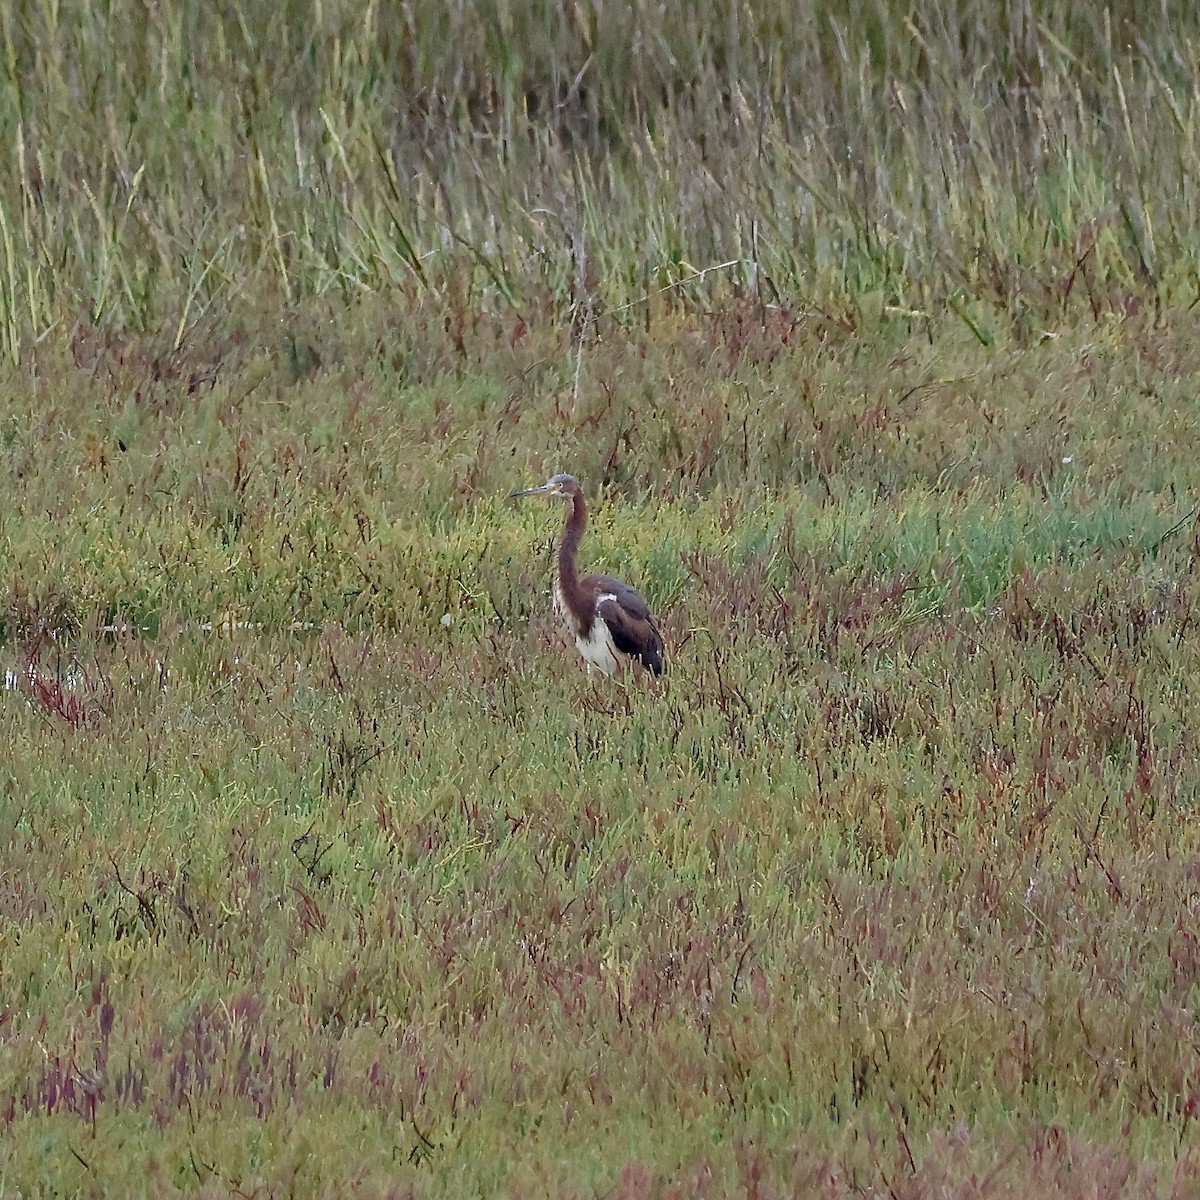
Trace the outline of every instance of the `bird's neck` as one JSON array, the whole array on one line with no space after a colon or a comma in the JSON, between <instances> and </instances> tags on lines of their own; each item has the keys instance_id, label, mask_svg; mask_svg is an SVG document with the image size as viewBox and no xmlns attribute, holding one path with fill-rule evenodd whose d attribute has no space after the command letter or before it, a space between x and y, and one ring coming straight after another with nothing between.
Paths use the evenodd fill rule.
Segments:
<instances>
[{"instance_id":1,"label":"bird's neck","mask_svg":"<svg viewBox=\"0 0 1200 1200\"><path fill-rule=\"evenodd\" d=\"M572 498L558 549L558 572L559 584L565 599L572 609L578 609L581 602L579 594L579 579L576 564L577 553L586 525L586 507L582 496L576 493ZM591 615L584 604L584 609L575 613L581 620L588 621Z\"/></svg>"}]
</instances>

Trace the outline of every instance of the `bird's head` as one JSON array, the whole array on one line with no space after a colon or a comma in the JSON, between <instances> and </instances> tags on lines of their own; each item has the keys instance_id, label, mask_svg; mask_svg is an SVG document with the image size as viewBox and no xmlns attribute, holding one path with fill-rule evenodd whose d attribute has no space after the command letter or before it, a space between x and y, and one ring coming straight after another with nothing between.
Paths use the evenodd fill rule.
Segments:
<instances>
[{"instance_id":1,"label":"bird's head","mask_svg":"<svg viewBox=\"0 0 1200 1200\"><path fill-rule=\"evenodd\" d=\"M573 476L566 474L556 474L541 486L511 492L511 498L515 498L527 496L554 496L566 499L570 499L579 493L580 489L578 482Z\"/></svg>"}]
</instances>

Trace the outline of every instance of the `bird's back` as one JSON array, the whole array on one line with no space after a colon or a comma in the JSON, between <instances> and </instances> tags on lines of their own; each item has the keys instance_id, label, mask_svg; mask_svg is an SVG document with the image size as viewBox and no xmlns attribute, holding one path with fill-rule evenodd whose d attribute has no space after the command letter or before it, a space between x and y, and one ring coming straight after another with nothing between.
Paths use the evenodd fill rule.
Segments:
<instances>
[{"instance_id":1,"label":"bird's back","mask_svg":"<svg viewBox=\"0 0 1200 1200\"><path fill-rule=\"evenodd\" d=\"M611 633L614 644L621 653L637 658L648 670L657 675L664 671L663 644L661 634L645 600L637 590L624 582L607 575L593 573L581 581L582 588L596 596L595 615L604 621Z\"/></svg>"}]
</instances>

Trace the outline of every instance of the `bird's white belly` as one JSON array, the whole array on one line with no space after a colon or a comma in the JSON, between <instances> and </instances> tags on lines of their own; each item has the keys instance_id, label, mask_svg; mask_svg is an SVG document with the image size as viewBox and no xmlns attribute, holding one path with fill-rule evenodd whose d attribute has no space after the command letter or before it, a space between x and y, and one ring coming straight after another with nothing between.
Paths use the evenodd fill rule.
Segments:
<instances>
[{"instance_id":1,"label":"bird's white belly","mask_svg":"<svg viewBox=\"0 0 1200 1200\"><path fill-rule=\"evenodd\" d=\"M580 634L578 624L568 607L564 596L556 579L553 590L553 601L555 610L563 620L568 630L574 637L577 648L587 663L589 674L593 667L608 676L616 675L620 663L617 650L610 631L604 620L597 615L593 620L590 633L586 638ZM601 596L598 602L611 597Z\"/></svg>"},{"instance_id":2,"label":"bird's white belly","mask_svg":"<svg viewBox=\"0 0 1200 1200\"><path fill-rule=\"evenodd\" d=\"M619 664L616 648L610 630L602 618L595 618L590 635L586 638L576 635L576 646L588 665L589 672L593 666L608 676L616 674Z\"/></svg>"}]
</instances>

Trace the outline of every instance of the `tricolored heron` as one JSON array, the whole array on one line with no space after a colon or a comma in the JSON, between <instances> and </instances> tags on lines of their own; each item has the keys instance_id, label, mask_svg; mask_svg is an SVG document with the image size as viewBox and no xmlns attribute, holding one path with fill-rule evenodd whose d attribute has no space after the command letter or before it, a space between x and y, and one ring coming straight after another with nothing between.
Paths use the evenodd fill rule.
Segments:
<instances>
[{"instance_id":1,"label":"tricolored heron","mask_svg":"<svg viewBox=\"0 0 1200 1200\"><path fill-rule=\"evenodd\" d=\"M630 585L604 574L591 574L579 578L575 560L586 525L586 508L578 481L568 474L557 474L540 486L511 493L513 498L534 495L559 497L567 504L567 515L557 554L557 569L554 587L554 607L564 620L590 670L594 667L611 677L626 661L636 660L657 676L664 671L663 640L644 598Z\"/></svg>"}]
</instances>

